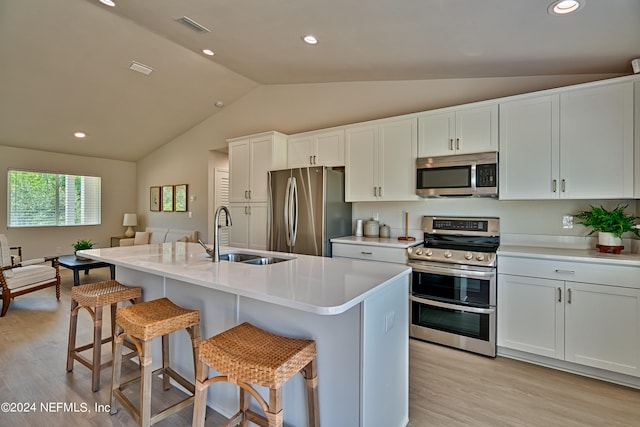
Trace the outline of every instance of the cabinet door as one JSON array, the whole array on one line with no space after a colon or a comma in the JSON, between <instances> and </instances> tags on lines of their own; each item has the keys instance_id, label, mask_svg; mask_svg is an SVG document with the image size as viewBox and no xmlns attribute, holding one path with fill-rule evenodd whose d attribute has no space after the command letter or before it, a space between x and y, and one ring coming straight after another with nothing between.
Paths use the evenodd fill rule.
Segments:
<instances>
[{"instance_id":1,"label":"cabinet door","mask_svg":"<svg viewBox=\"0 0 640 427\"><path fill-rule=\"evenodd\" d=\"M418 157L423 157L438 156L454 154L455 113L450 112L448 113L438 113L425 115L419 118L419 138Z\"/></svg>"},{"instance_id":2,"label":"cabinet door","mask_svg":"<svg viewBox=\"0 0 640 427\"><path fill-rule=\"evenodd\" d=\"M497 340L499 346L558 359L564 359L564 281L500 274L498 290L498 323Z\"/></svg>"},{"instance_id":3,"label":"cabinet door","mask_svg":"<svg viewBox=\"0 0 640 427\"><path fill-rule=\"evenodd\" d=\"M316 135L316 155L317 157L313 159L314 165L329 166L345 166L344 131L343 129L324 133Z\"/></svg>"},{"instance_id":4,"label":"cabinet door","mask_svg":"<svg viewBox=\"0 0 640 427\"><path fill-rule=\"evenodd\" d=\"M378 133L379 137L378 144L378 178L379 188L378 192L379 200L394 201L418 200L415 190L416 186L416 175L415 168L417 153L417 122L414 118L384 123L380 123Z\"/></svg>"},{"instance_id":5,"label":"cabinet door","mask_svg":"<svg viewBox=\"0 0 640 427\"><path fill-rule=\"evenodd\" d=\"M243 202L247 201L249 188L250 152L250 147L249 140L246 141L236 142L229 144L229 202Z\"/></svg>"},{"instance_id":6,"label":"cabinet door","mask_svg":"<svg viewBox=\"0 0 640 427\"><path fill-rule=\"evenodd\" d=\"M500 133L499 192L501 200L535 199L549 199L558 198L559 190L559 95L550 95L504 103L500 105Z\"/></svg>"},{"instance_id":7,"label":"cabinet door","mask_svg":"<svg viewBox=\"0 0 640 427\"><path fill-rule=\"evenodd\" d=\"M316 138L310 134L306 136L289 138L288 141L288 167L291 168L307 167L312 165L313 157L316 153Z\"/></svg>"},{"instance_id":8,"label":"cabinet door","mask_svg":"<svg viewBox=\"0 0 640 427\"><path fill-rule=\"evenodd\" d=\"M377 200L377 187L378 187L376 166L378 161L377 142L377 125L346 128L345 157L346 162L345 175L345 198L347 202L360 201L373 201Z\"/></svg>"},{"instance_id":9,"label":"cabinet door","mask_svg":"<svg viewBox=\"0 0 640 427\"><path fill-rule=\"evenodd\" d=\"M253 139L251 141L250 173L249 202L266 202L268 191L268 171L271 169L273 144L271 137L263 137L265 138Z\"/></svg>"},{"instance_id":10,"label":"cabinet door","mask_svg":"<svg viewBox=\"0 0 640 427\"><path fill-rule=\"evenodd\" d=\"M640 376L640 289L571 282L566 282L568 296L566 307L566 330L565 359L572 362L635 376Z\"/></svg>"},{"instance_id":11,"label":"cabinet door","mask_svg":"<svg viewBox=\"0 0 640 427\"><path fill-rule=\"evenodd\" d=\"M249 248L249 224L248 205L243 203L241 204L230 203L229 208L232 224L229 228L229 246L241 248Z\"/></svg>"},{"instance_id":12,"label":"cabinet door","mask_svg":"<svg viewBox=\"0 0 640 427\"><path fill-rule=\"evenodd\" d=\"M560 94L560 167L562 192L561 197L576 199L587 199L591 198L604 199L633 197L633 82L627 82L567 91Z\"/></svg>"},{"instance_id":13,"label":"cabinet door","mask_svg":"<svg viewBox=\"0 0 640 427\"><path fill-rule=\"evenodd\" d=\"M454 146L457 154L475 153L493 151L498 151L498 104L486 106L466 109L456 111L455 120L455 137Z\"/></svg>"},{"instance_id":14,"label":"cabinet door","mask_svg":"<svg viewBox=\"0 0 640 427\"><path fill-rule=\"evenodd\" d=\"M267 203L254 203L249 205L248 211L249 231L249 239L248 246L250 249L267 250Z\"/></svg>"}]
</instances>

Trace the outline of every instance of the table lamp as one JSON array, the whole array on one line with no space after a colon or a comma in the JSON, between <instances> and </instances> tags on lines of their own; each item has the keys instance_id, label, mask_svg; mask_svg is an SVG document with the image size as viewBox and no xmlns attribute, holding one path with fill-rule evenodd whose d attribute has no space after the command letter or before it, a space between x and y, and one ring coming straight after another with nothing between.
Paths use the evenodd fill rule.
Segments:
<instances>
[{"instance_id":1,"label":"table lamp","mask_svg":"<svg viewBox=\"0 0 640 427\"><path fill-rule=\"evenodd\" d=\"M137 225L137 214L133 213L125 213L124 216L123 222L123 226L124 226L128 227L125 233L126 238L127 237L134 237L135 233L132 227Z\"/></svg>"}]
</instances>

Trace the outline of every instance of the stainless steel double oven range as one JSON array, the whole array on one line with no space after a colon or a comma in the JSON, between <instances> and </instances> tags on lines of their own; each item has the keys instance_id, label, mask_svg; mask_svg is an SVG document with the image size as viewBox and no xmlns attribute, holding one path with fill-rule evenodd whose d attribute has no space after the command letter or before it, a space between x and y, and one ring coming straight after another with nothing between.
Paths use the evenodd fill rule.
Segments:
<instances>
[{"instance_id":1,"label":"stainless steel double oven range","mask_svg":"<svg viewBox=\"0 0 640 427\"><path fill-rule=\"evenodd\" d=\"M410 298L410 337L458 348L492 357L496 356L496 299L497 289L496 252L499 246L499 218L432 217L426 215L421 222L424 235L424 244L408 249L409 266L413 269Z\"/></svg>"}]
</instances>

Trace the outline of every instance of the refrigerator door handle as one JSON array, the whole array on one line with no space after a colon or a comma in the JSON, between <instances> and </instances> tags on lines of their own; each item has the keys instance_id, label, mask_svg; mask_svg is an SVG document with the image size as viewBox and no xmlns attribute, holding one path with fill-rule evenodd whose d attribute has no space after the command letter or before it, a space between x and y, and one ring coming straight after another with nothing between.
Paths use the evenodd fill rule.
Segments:
<instances>
[{"instance_id":1,"label":"refrigerator door handle","mask_svg":"<svg viewBox=\"0 0 640 427\"><path fill-rule=\"evenodd\" d=\"M289 215L290 211L291 193L291 176L287 180L287 184L285 193L284 208L284 214L285 234L287 246L291 246L290 220Z\"/></svg>"},{"instance_id":2,"label":"refrigerator door handle","mask_svg":"<svg viewBox=\"0 0 640 427\"><path fill-rule=\"evenodd\" d=\"M291 213L290 217L291 223L291 246L295 246L297 236L298 222L298 199L297 182L295 177L292 177L291 196Z\"/></svg>"}]
</instances>

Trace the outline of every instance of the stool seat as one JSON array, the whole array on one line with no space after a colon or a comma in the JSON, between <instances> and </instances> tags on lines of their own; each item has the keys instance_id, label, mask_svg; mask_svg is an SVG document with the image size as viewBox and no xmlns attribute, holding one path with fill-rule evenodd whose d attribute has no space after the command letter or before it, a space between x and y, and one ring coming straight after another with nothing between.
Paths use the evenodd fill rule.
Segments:
<instances>
[{"instance_id":1,"label":"stool seat","mask_svg":"<svg viewBox=\"0 0 640 427\"><path fill-rule=\"evenodd\" d=\"M199 323L199 311L195 310L189 310L176 305L166 297L122 308L117 311L116 316L116 323L122 327L128 335L133 336L142 340L149 340L156 337L162 336L175 331L193 326Z\"/></svg>"},{"instance_id":2,"label":"stool seat","mask_svg":"<svg viewBox=\"0 0 640 427\"><path fill-rule=\"evenodd\" d=\"M113 341L115 329L115 316L117 304L129 300L132 304L140 300L142 291L140 287L133 287L124 285L114 280L110 280L72 287L71 295L71 305L69 335L67 355L67 364L66 368L68 372L72 371L75 360L92 370L92 391L98 391L100 384L100 369L109 365L113 362L111 361L101 365L101 348L102 344ZM77 321L79 310L84 308L92 318L94 326L94 338L92 343L78 347L76 345ZM111 306L111 334L106 338L102 339L102 306ZM80 354L81 352L93 348L93 357L91 361Z\"/></svg>"},{"instance_id":3,"label":"stool seat","mask_svg":"<svg viewBox=\"0 0 640 427\"><path fill-rule=\"evenodd\" d=\"M118 402L128 411L141 427L147 427L192 404L195 392L194 379L192 383L170 367L169 353L169 334L185 328L192 340L194 368L195 372L200 340L199 322L200 318L199 311L186 309L176 305L166 297L120 308L116 311L116 328L110 406L110 414L116 414ZM151 397L152 375L162 371L163 388L167 391L170 387L170 377L193 394L178 402L151 415ZM134 343L138 353L140 364L140 376L121 384L121 371L122 347L126 336ZM162 368L152 372L152 340L157 337L162 337ZM140 379L139 406L135 406L123 392L123 386L138 379Z\"/></svg>"},{"instance_id":4,"label":"stool seat","mask_svg":"<svg viewBox=\"0 0 640 427\"><path fill-rule=\"evenodd\" d=\"M256 327L249 323L244 323L201 342L200 349L200 360L216 370L225 374L231 383L240 381L270 388L279 388L289 379L297 373L316 357L316 345L314 340L288 338L271 333Z\"/></svg>"},{"instance_id":5,"label":"stool seat","mask_svg":"<svg viewBox=\"0 0 640 427\"><path fill-rule=\"evenodd\" d=\"M283 427L282 388L285 382L299 372L304 376L306 384L308 407L308 426L319 427L319 422L316 363L316 344L314 340L283 337L266 331L246 322L201 342L199 349L193 427L204 427L207 389L213 383L224 381L234 383L240 387L240 397L239 410L224 426L233 426L239 423L244 427L250 422L267 427ZM253 396L260 405L265 415L258 414L249 408L249 395ZM252 387L257 385L267 387L269 391L268 402ZM208 371L210 366L221 374L208 379Z\"/></svg>"},{"instance_id":6,"label":"stool seat","mask_svg":"<svg viewBox=\"0 0 640 427\"><path fill-rule=\"evenodd\" d=\"M80 306L89 306L108 305L119 302L134 299L141 297L141 288L128 286L122 284L114 280L100 282L77 286L72 287L71 296Z\"/></svg>"}]
</instances>

